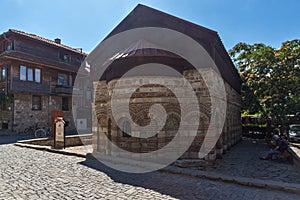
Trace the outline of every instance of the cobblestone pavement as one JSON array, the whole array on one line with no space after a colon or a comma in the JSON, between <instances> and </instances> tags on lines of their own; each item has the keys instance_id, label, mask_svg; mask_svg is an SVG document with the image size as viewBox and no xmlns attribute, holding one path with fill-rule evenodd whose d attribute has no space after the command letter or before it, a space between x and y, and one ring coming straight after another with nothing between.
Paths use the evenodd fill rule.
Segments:
<instances>
[{"instance_id":1,"label":"cobblestone pavement","mask_svg":"<svg viewBox=\"0 0 300 200\"><path fill-rule=\"evenodd\" d=\"M216 168L211 170L211 171L219 173L226 175L253 178L265 180L269 180L280 181L290 183L300 183L300 169L294 166L290 162L286 161L264 160L260 160L259 157L266 154L271 149L265 144L264 140L252 139L248 138L244 138L243 140L231 149L229 153L224 155L223 159L217 161Z\"/></svg>"},{"instance_id":2,"label":"cobblestone pavement","mask_svg":"<svg viewBox=\"0 0 300 200\"><path fill-rule=\"evenodd\" d=\"M243 186L227 183L191 177L187 176L156 172L144 174L129 174L115 171L97 162L97 160L86 160L82 158L53 153L14 146L13 144L2 144L0 148L0 199L101 199L273 199L299 199L300 195L296 194L274 191Z\"/></svg>"}]
</instances>

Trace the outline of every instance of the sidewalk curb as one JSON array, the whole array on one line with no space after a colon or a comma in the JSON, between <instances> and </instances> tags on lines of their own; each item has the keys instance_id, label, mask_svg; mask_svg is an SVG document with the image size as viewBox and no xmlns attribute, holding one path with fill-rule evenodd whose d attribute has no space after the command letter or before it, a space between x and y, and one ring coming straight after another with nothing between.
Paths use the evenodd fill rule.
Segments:
<instances>
[{"instance_id":1,"label":"sidewalk curb","mask_svg":"<svg viewBox=\"0 0 300 200\"><path fill-rule=\"evenodd\" d=\"M33 145L21 143L16 142L18 143L13 144L16 146L28 148L39 150L46 151L48 152L61 154L65 155L81 157L82 158L86 158L86 155L81 154L72 152L68 152L58 149L52 149L52 148L48 146Z\"/></svg>"},{"instance_id":2,"label":"sidewalk curb","mask_svg":"<svg viewBox=\"0 0 300 200\"><path fill-rule=\"evenodd\" d=\"M300 194L300 184L283 182L274 181L257 179L244 177L240 177L228 176L211 172L207 172L199 170L195 170L183 168L176 167L172 166L169 166L165 168L160 170L161 171L169 173L186 175L194 177L203 178L211 180L220 181L230 183L232 183L245 186L270 189L278 190L287 192L298 193Z\"/></svg>"},{"instance_id":3,"label":"sidewalk curb","mask_svg":"<svg viewBox=\"0 0 300 200\"><path fill-rule=\"evenodd\" d=\"M168 166L158 171L167 173L178 174L194 177L200 178L204 178L210 180L219 181L236 184L246 186L260 188L270 189L300 194L300 184L283 182L274 181L257 179L244 177L238 177L228 176L212 172L208 172L204 171L177 167L173 166ZM39 150L71 156L75 156L88 159L97 159L90 153L85 155L77 153L72 152L68 152L56 149L52 149L51 147L45 146L34 145L18 143L13 144L16 146L34 149Z\"/></svg>"}]
</instances>

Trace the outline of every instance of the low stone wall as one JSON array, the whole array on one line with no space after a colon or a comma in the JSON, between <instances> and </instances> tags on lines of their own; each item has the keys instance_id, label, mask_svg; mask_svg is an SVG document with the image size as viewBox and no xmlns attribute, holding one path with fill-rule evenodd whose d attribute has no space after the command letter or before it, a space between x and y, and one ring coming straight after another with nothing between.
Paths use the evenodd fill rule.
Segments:
<instances>
[{"instance_id":1,"label":"low stone wall","mask_svg":"<svg viewBox=\"0 0 300 200\"><path fill-rule=\"evenodd\" d=\"M78 135L66 136L66 147L79 146L92 144L92 134L86 134L84 135ZM54 140L52 137L51 139L47 138L37 138L39 139L35 139L19 141L18 143L22 143L35 145L46 146L53 146L54 144Z\"/></svg>"}]
</instances>

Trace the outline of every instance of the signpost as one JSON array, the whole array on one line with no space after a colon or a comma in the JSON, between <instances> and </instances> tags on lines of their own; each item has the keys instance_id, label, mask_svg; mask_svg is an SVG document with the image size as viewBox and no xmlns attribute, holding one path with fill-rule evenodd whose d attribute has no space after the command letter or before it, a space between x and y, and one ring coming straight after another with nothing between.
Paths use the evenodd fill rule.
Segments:
<instances>
[{"instance_id":1,"label":"signpost","mask_svg":"<svg viewBox=\"0 0 300 200\"><path fill-rule=\"evenodd\" d=\"M55 126L54 133L54 148L62 148L62 142L63 144L63 148L65 148L65 122L62 117L57 117L55 120L54 128Z\"/></svg>"}]
</instances>

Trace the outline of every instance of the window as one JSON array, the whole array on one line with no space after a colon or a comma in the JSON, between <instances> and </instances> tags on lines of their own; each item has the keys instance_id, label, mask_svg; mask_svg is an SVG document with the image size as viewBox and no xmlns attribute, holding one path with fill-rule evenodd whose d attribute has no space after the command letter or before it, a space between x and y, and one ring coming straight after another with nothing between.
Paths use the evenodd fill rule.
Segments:
<instances>
[{"instance_id":1,"label":"window","mask_svg":"<svg viewBox=\"0 0 300 200\"><path fill-rule=\"evenodd\" d=\"M36 69L25 67L27 66L20 66L20 80L27 81L35 81L36 83L40 83L41 81L41 69L35 68Z\"/></svg>"},{"instance_id":2,"label":"window","mask_svg":"<svg viewBox=\"0 0 300 200\"><path fill-rule=\"evenodd\" d=\"M1 69L0 67L1 71L0 78L0 81L2 81L6 80L6 75L7 77L6 73L6 69L4 68Z\"/></svg>"},{"instance_id":3,"label":"window","mask_svg":"<svg viewBox=\"0 0 300 200\"><path fill-rule=\"evenodd\" d=\"M127 118L121 118L119 122L118 121L118 125L121 125L117 127L117 133L118 137L131 137L131 125Z\"/></svg>"},{"instance_id":4,"label":"window","mask_svg":"<svg viewBox=\"0 0 300 200\"><path fill-rule=\"evenodd\" d=\"M8 123L6 122L2 122L2 129L8 129Z\"/></svg>"},{"instance_id":5,"label":"window","mask_svg":"<svg viewBox=\"0 0 300 200\"><path fill-rule=\"evenodd\" d=\"M27 70L26 66L20 66L20 80L27 80L26 76L26 72Z\"/></svg>"},{"instance_id":6,"label":"window","mask_svg":"<svg viewBox=\"0 0 300 200\"><path fill-rule=\"evenodd\" d=\"M32 68L28 68L27 71L27 80L29 81L33 81L33 69Z\"/></svg>"},{"instance_id":7,"label":"window","mask_svg":"<svg viewBox=\"0 0 300 200\"><path fill-rule=\"evenodd\" d=\"M68 77L68 75L67 74L59 73L58 74L57 84L60 86L69 86Z\"/></svg>"},{"instance_id":8,"label":"window","mask_svg":"<svg viewBox=\"0 0 300 200\"><path fill-rule=\"evenodd\" d=\"M6 50L10 51L11 50L13 49L13 45L12 42L9 42L7 45Z\"/></svg>"},{"instance_id":9,"label":"window","mask_svg":"<svg viewBox=\"0 0 300 200\"><path fill-rule=\"evenodd\" d=\"M64 62L71 62L71 55L65 52L61 51L60 53L59 51L59 59Z\"/></svg>"},{"instance_id":10,"label":"window","mask_svg":"<svg viewBox=\"0 0 300 200\"><path fill-rule=\"evenodd\" d=\"M63 61L68 62L70 62L70 55L66 54L64 54L63 57Z\"/></svg>"},{"instance_id":11,"label":"window","mask_svg":"<svg viewBox=\"0 0 300 200\"><path fill-rule=\"evenodd\" d=\"M41 96L32 96L32 110L41 110Z\"/></svg>"},{"instance_id":12,"label":"window","mask_svg":"<svg viewBox=\"0 0 300 200\"><path fill-rule=\"evenodd\" d=\"M9 51L14 49L13 41L5 41L1 44L4 45L2 47L2 51Z\"/></svg>"},{"instance_id":13,"label":"window","mask_svg":"<svg viewBox=\"0 0 300 200\"><path fill-rule=\"evenodd\" d=\"M35 81L36 83L40 83L41 81L41 70L39 69L35 69Z\"/></svg>"},{"instance_id":14,"label":"window","mask_svg":"<svg viewBox=\"0 0 300 200\"><path fill-rule=\"evenodd\" d=\"M127 121L125 121L123 125L123 129L122 134L123 137L131 137L131 134L130 136L131 132L131 127L129 122Z\"/></svg>"},{"instance_id":15,"label":"window","mask_svg":"<svg viewBox=\"0 0 300 200\"><path fill-rule=\"evenodd\" d=\"M64 97L62 97L62 110L65 111L69 111L68 98Z\"/></svg>"}]
</instances>

